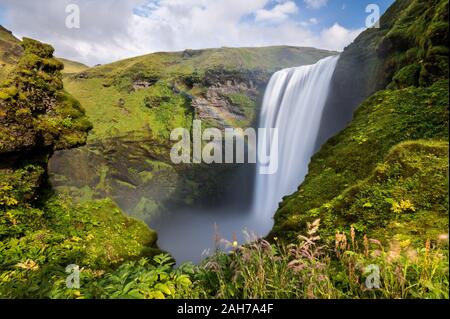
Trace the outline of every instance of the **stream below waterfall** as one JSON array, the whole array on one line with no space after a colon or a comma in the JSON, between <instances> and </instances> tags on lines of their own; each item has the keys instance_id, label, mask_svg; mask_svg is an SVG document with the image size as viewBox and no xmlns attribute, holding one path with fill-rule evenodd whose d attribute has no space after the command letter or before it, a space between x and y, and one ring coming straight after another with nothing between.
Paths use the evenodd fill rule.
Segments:
<instances>
[{"instance_id":1,"label":"stream below waterfall","mask_svg":"<svg viewBox=\"0 0 450 319\"><path fill-rule=\"evenodd\" d=\"M281 70L273 75L266 89L260 116L259 128L278 128L278 144L268 136L258 136L258 145L264 142L268 150L277 150L278 155L277 172L271 175L260 175L256 169L254 194L252 208L246 209L183 209L148 220L149 226L158 232L158 246L176 258L178 264L189 261L197 263L218 246L218 237L231 241L236 240L240 243L250 239L254 239L253 235L264 236L273 228L273 216L282 197L293 193L305 178L310 160L315 151L315 145L320 126L323 111L328 95L331 81L339 56L333 56L321 60L315 64ZM226 248L222 242L220 249ZM249 239L244 232L251 234Z\"/></svg>"}]
</instances>

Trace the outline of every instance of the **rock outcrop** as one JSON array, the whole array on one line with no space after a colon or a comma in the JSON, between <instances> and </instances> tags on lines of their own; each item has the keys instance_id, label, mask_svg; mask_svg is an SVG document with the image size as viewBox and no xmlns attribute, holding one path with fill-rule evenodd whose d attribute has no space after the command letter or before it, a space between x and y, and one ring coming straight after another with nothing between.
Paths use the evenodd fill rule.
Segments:
<instances>
[{"instance_id":1,"label":"rock outcrop","mask_svg":"<svg viewBox=\"0 0 450 319\"><path fill-rule=\"evenodd\" d=\"M206 93L201 96L192 98L192 106L195 110L198 119L216 122L220 128L231 126L229 123L235 123L238 121L245 121L247 119L244 107L248 107L248 105L241 105L233 97L244 99L251 103L254 109L256 108L256 104L261 95L261 90L256 87L251 79L242 82L235 79L221 80L208 87ZM250 122L253 122L255 119L251 117Z\"/></svg>"}]
</instances>

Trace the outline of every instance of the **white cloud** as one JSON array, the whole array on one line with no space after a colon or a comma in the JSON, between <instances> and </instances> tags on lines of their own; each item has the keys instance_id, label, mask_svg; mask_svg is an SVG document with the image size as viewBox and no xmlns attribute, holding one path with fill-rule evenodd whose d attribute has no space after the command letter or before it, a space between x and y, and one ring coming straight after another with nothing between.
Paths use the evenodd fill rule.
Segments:
<instances>
[{"instance_id":1,"label":"white cloud","mask_svg":"<svg viewBox=\"0 0 450 319\"><path fill-rule=\"evenodd\" d=\"M174 51L227 46L231 47L280 45L309 46L333 50L341 50L353 40L361 30L348 30L337 24L319 33L312 32L308 27L318 22L313 19L304 24L291 18L298 9L292 1L280 1L271 9L266 9L272 0L158 0L106 0L102 1L84 0L52 0L40 1L18 0L2 0L6 7L6 26L19 36L29 36L55 45L57 55L89 64L105 63L129 57L157 51ZM65 6L69 3L79 3L81 11L81 29L67 29L64 22L66 17Z\"/></svg>"},{"instance_id":2,"label":"white cloud","mask_svg":"<svg viewBox=\"0 0 450 319\"><path fill-rule=\"evenodd\" d=\"M256 21L281 22L287 20L291 14L295 14L298 12L298 8L296 4L292 1L288 1L277 5L270 10L264 9L260 9L256 11L255 18Z\"/></svg>"},{"instance_id":3,"label":"white cloud","mask_svg":"<svg viewBox=\"0 0 450 319\"><path fill-rule=\"evenodd\" d=\"M304 27L308 27L313 25L317 25L319 22L317 18L311 18L306 21L303 21L299 23Z\"/></svg>"},{"instance_id":4,"label":"white cloud","mask_svg":"<svg viewBox=\"0 0 450 319\"><path fill-rule=\"evenodd\" d=\"M327 5L328 0L304 0L308 8L317 9L318 9Z\"/></svg>"},{"instance_id":5,"label":"white cloud","mask_svg":"<svg viewBox=\"0 0 450 319\"><path fill-rule=\"evenodd\" d=\"M323 47L331 47L339 43L341 47L337 47L337 50L342 50L346 45L351 43L364 29L363 28L354 30L348 30L337 23L335 23L331 28L325 29L321 32L320 37L320 42Z\"/></svg>"}]
</instances>

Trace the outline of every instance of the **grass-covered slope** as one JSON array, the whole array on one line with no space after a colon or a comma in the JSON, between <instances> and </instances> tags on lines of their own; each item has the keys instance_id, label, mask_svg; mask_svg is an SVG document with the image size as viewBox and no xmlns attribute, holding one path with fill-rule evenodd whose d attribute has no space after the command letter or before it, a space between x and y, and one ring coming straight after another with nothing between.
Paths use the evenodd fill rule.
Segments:
<instances>
[{"instance_id":1,"label":"grass-covered slope","mask_svg":"<svg viewBox=\"0 0 450 319\"><path fill-rule=\"evenodd\" d=\"M393 90L381 91L370 98L359 107L350 126L335 137L329 140L313 158L309 167L309 173L298 192L286 198L275 216L276 224L273 232L282 234L286 231L293 230L293 237L295 232L305 226L307 221L317 216L317 208L330 206L329 214L338 214L328 202L343 193L352 189L357 182L366 178L376 169L378 163L383 162L391 148L402 141L423 139L444 140L448 141L448 81L441 81L428 88L408 88L400 90ZM435 198L430 197L428 203L424 202L422 198L412 199L418 205L422 204L434 206ZM389 204L370 209L378 210L382 207L389 213ZM445 185L441 185L442 193L446 193ZM428 178L432 180L436 177L432 175ZM384 217L394 216L389 214ZM386 193L386 199L390 197Z\"/></svg>"},{"instance_id":2,"label":"grass-covered slope","mask_svg":"<svg viewBox=\"0 0 450 319\"><path fill-rule=\"evenodd\" d=\"M225 48L194 50L186 50L182 52L161 52L128 59L101 66L91 69L89 73L93 75L112 75L114 76L128 74L130 76L137 73L148 76L167 77L189 75L195 72L202 74L212 69L221 68L228 70L264 70L271 72L284 68L299 65L313 64L319 59L324 58L330 55L330 51L308 48L281 46L272 46L274 47L251 48Z\"/></svg>"},{"instance_id":3,"label":"grass-covered slope","mask_svg":"<svg viewBox=\"0 0 450 319\"><path fill-rule=\"evenodd\" d=\"M346 51L355 52L362 47L372 49L377 55L377 72L361 74L357 77L367 77L367 82L387 88L376 93L359 106L350 125L340 133L328 141L312 159L307 177L297 192L285 198L275 216L275 226L271 235L291 239L311 221L320 217L325 223L321 233L329 240L333 239L334 234L353 225L360 235L367 234L384 239L391 238L396 235L404 235L414 241L436 240L438 234L448 234L448 45L442 41L448 38L448 1L398 0L388 11L382 19L384 28L365 31ZM373 55L360 56L360 63L373 63ZM347 66L352 57L344 52L340 63Z\"/></svg>"},{"instance_id":4,"label":"grass-covered slope","mask_svg":"<svg viewBox=\"0 0 450 319\"><path fill-rule=\"evenodd\" d=\"M152 134L163 143L167 143L171 128L184 127L190 128L192 124L192 110L188 100L184 95L174 94L169 84L163 81L157 83L146 89L129 92L113 86L105 85L103 78L95 78L85 80L66 78L65 83L66 89L79 99L84 107L90 120L96 124L89 137L90 140L94 140L115 137L124 137L133 133L146 137Z\"/></svg>"},{"instance_id":5,"label":"grass-covered slope","mask_svg":"<svg viewBox=\"0 0 450 319\"><path fill-rule=\"evenodd\" d=\"M195 112L199 118L203 118L192 99L204 97L211 105L211 109L215 108L214 100L223 100L231 106L235 106L238 116L233 116L233 110L229 111L231 120L224 114L222 119L224 125L238 124L238 119L242 118L244 125L251 125L255 117L256 101L264 88L260 87L255 92L248 90L251 85L264 86L273 72L283 68L315 63L322 58L329 56L332 52L308 48L284 47L268 47L266 48L231 48L196 50L189 50L171 53L165 52L146 55L92 68L77 75L66 77L65 82L67 89L82 102L90 119L97 124L91 134L90 139L124 135L134 131L146 131L151 130L154 135L167 139L170 130L179 126L188 128ZM208 97L208 89L217 85L228 87L228 91L210 93L218 96ZM212 119L208 117L207 120L220 122L220 119ZM242 83L247 87L238 87Z\"/></svg>"},{"instance_id":6,"label":"grass-covered slope","mask_svg":"<svg viewBox=\"0 0 450 319\"><path fill-rule=\"evenodd\" d=\"M58 60L64 64L64 68L62 71L63 74L69 74L78 73L87 70L89 67L81 63L62 58L57 58L57 60Z\"/></svg>"}]
</instances>

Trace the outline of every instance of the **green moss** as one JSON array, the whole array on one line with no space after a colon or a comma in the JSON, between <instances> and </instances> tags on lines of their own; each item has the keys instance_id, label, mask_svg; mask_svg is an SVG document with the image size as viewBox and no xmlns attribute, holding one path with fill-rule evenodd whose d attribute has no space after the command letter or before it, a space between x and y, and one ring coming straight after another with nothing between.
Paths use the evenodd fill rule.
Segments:
<instances>
[{"instance_id":1,"label":"green moss","mask_svg":"<svg viewBox=\"0 0 450 319\"><path fill-rule=\"evenodd\" d=\"M419 83L419 79L421 68L422 67L418 64L412 64L401 69L393 78L393 83L395 83L395 88L404 88L410 86L417 86Z\"/></svg>"},{"instance_id":2,"label":"green moss","mask_svg":"<svg viewBox=\"0 0 450 319\"><path fill-rule=\"evenodd\" d=\"M282 237L295 237L296 232L304 228L307 221L318 215L317 209L333 199L343 195L346 190L354 186L369 176L379 163L385 160L386 156L391 148L401 142L407 140L434 139L448 140L448 80L443 80L428 88L418 88L412 87L400 90L388 90L377 93L361 105L349 127L335 137L329 140L313 158L309 168L309 173L304 182L296 193L285 198L275 217L275 226L272 234ZM331 216L336 213L331 210L327 213ZM330 231L335 230L334 226L330 224Z\"/></svg>"},{"instance_id":3,"label":"green moss","mask_svg":"<svg viewBox=\"0 0 450 319\"><path fill-rule=\"evenodd\" d=\"M8 80L0 84L0 113L4 116L0 119L1 123L9 123L0 127L0 153L9 153L26 149L38 149L42 147L50 147L58 149L77 146L82 144L86 141L87 133L92 126L84 115L84 111L76 100L63 90L63 85L60 71L63 67L62 63L52 57L53 47L37 41L25 38L21 44L24 50L15 69L9 76ZM17 138L11 139L12 135Z\"/></svg>"},{"instance_id":4,"label":"green moss","mask_svg":"<svg viewBox=\"0 0 450 319\"><path fill-rule=\"evenodd\" d=\"M76 264L85 271L103 273L111 270L114 265L119 264L126 260L138 259L144 256L151 257L159 252L154 247L156 240L156 233L148 229L144 223L124 216L120 210L109 200L86 203L80 206L74 207L54 198L49 198L42 207L36 208L19 207L0 212L0 235L2 239L0 243L0 297L15 297L46 296L52 288L52 278L63 273L66 266L70 264ZM36 266L32 269L23 268L17 265L30 265L31 261ZM34 290L30 283L38 284L40 280L39 291Z\"/></svg>"},{"instance_id":5,"label":"green moss","mask_svg":"<svg viewBox=\"0 0 450 319\"><path fill-rule=\"evenodd\" d=\"M371 28L360 34L351 45L346 48L342 54L336 70L337 76L342 79L350 76L355 79L350 85L340 84L342 91L350 90L357 96L366 98L381 89L385 89L391 83L390 88L396 88L396 81L407 80L406 85L416 85L417 65L420 65L419 86L429 86L440 79L448 78L448 52L436 47L445 47L448 41L448 0L396 0L382 17L379 29Z\"/></svg>"},{"instance_id":6,"label":"green moss","mask_svg":"<svg viewBox=\"0 0 450 319\"><path fill-rule=\"evenodd\" d=\"M23 38L22 45L22 46L27 53L29 53L29 56L38 56L46 59L47 58L52 58L54 50L52 46L40 42L29 38ZM59 67L62 64L58 64Z\"/></svg>"},{"instance_id":7,"label":"green moss","mask_svg":"<svg viewBox=\"0 0 450 319\"><path fill-rule=\"evenodd\" d=\"M393 148L387 156L385 161L374 169L369 177L344 190L341 194L312 212L308 212L294 221L301 224L305 219L320 218L325 226L321 235L330 242L334 241L335 231L348 231L349 225L353 225L360 235L366 234L370 237L388 241L396 236L413 243L420 244L429 239L437 240L439 235L445 233L448 227L448 142L434 141L416 141L401 143Z\"/></svg>"},{"instance_id":8,"label":"green moss","mask_svg":"<svg viewBox=\"0 0 450 319\"><path fill-rule=\"evenodd\" d=\"M0 99L7 100L16 98L19 92L18 91L16 87L6 87L0 89Z\"/></svg>"}]
</instances>

